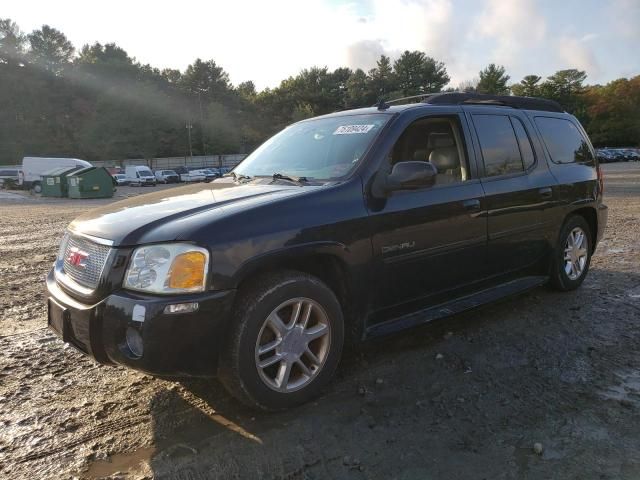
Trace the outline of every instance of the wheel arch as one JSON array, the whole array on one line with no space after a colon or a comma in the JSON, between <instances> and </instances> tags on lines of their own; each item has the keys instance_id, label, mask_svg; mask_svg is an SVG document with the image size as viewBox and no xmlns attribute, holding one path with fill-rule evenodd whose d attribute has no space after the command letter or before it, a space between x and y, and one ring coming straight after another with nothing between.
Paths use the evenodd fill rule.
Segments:
<instances>
[{"instance_id":1,"label":"wheel arch","mask_svg":"<svg viewBox=\"0 0 640 480\"><path fill-rule=\"evenodd\" d=\"M571 211L567 218L572 215L582 216L588 224L590 230L591 240L591 254L595 249L598 230L598 221L597 212L594 207L583 207L575 210Z\"/></svg>"},{"instance_id":2,"label":"wheel arch","mask_svg":"<svg viewBox=\"0 0 640 480\"><path fill-rule=\"evenodd\" d=\"M344 245L337 243L325 243L321 245L316 244L292 249L288 249L259 257L243 267L238 273L235 280L236 288L240 291L257 278L278 271L288 270L309 274L321 280L335 294L342 309L345 322L345 331L356 336L360 336L361 327L356 321L359 302L359 296L355 276L348 257L348 250Z\"/></svg>"}]
</instances>

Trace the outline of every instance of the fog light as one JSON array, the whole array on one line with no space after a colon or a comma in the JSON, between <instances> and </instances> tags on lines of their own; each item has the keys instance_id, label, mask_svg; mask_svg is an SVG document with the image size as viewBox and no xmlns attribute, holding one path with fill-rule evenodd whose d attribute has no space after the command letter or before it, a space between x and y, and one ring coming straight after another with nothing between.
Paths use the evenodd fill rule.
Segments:
<instances>
[{"instance_id":1,"label":"fog light","mask_svg":"<svg viewBox=\"0 0 640 480\"><path fill-rule=\"evenodd\" d=\"M126 331L126 343L130 351L137 357L141 357L143 353L143 341L139 331L129 326Z\"/></svg>"},{"instance_id":2,"label":"fog light","mask_svg":"<svg viewBox=\"0 0 640 480\"><path fill-rule=\"evenodd\" d=\"M198 310L199 306L198 302L190 302L188 303L184 303L167 305L164 310L164 314L170 314L189 313L194 312Z\"/></svg>"}]
</instances>

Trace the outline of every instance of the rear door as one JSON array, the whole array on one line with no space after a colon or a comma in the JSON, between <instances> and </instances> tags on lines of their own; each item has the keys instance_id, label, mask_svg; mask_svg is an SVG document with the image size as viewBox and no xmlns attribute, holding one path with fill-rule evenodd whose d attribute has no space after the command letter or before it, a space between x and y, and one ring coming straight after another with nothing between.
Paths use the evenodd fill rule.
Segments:
<instances>
[{"instance_id":1,"label":"rear door","mask_svg":"<svg viewBox=\"0 0 640 480\"><path fill-rule=\"evenodd\" d=\"M532 141L532 127L526 116L516 110L504 108L476 107L466 107L466 112L474 131L474 147L481 161L479 166L482 185L485 193L488 212L488 245L487 256L489 274L496 276L505 275L528 268L534 271L541 267L550 247L552 221L549 213L555 204L555 188L557 183L550 171L543 155L537 154Z\"/></svg>"}]
</instances>

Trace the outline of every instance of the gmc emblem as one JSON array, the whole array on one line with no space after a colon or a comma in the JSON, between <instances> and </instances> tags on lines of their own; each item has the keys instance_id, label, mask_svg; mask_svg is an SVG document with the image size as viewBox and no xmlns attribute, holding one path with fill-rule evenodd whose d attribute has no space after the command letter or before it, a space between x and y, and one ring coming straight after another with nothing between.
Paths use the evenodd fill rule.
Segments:
<instances>
[{"instance_id":1,"label":"gmc emblem","mask_svg":"<svg viewBox=\"0 0 640 480\"><path fill-rule=\"evenodd\" d=\"M89 256L89 254L81 250L76 247L72 247L69 252L67 258L67 262L71 265L81 268L85 268L87 264L87 260Z\"/></svg>"}]
</instances>

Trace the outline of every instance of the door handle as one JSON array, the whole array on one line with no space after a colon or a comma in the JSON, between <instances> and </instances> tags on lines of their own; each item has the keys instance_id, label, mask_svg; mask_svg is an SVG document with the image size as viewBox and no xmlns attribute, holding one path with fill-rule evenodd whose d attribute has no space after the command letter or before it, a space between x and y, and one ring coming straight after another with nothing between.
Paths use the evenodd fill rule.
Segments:
<instances>
[{"instance_id":1,"label":"door handle","mask_svg":"<svg viewBox=\"0 0 640 480\"><path fill-rule=\"evenodd\" d=\"M476 199L470 199L462 202L463 208L468 211L479 211L480 209L480 200Z\"/></svg>"},{"instance_id":2,"label":"door handle","mask_svg":"<svg viewBox=\"0 0 640 480\"><path fill-rule=\"evenodd\" d=\"M538 191L540 195L543 199L548 199L552 198L553 193L551 188L550 187L546 187L538 190Z\"/></svg>"}]
</instances>

